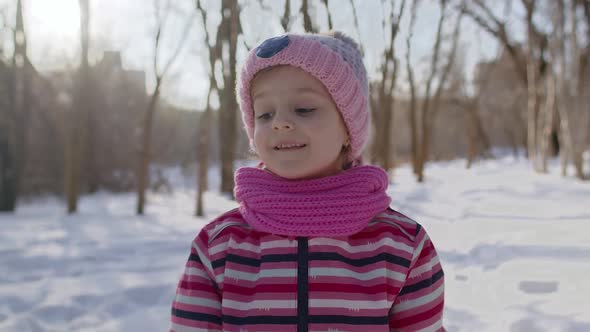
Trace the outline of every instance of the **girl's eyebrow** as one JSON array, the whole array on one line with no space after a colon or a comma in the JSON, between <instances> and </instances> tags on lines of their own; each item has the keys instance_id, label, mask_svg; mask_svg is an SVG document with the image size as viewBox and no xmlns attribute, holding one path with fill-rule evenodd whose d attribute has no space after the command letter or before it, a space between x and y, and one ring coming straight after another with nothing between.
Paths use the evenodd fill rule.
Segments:
<instances>
[{"instance_id":1,"label":"girl's eyebrow","mask_svg":"<svg viewBox=\"0 0 590 332\"><path fill-rule=\"evenodd\" d=\"M252 95L252 100L261 98L268 94L267 93L266 90L261 90L263 91L254 91L254 93Z\"/></svg>"},{"instance_id":2,"label":"girl's eyebrow","mask_svg":"<svg viewBox=\"0 0 590 332\"><path fill-rule=\"evenodd\" d=\"M321 92L316 89L308 87L298 87L294 90L298 93L313 94L317 96L324 97L325 99L326 95L325 94ZM264 90L256 92L256 90L252 96L252 99L260 99L268 95L268 92L265 90Z\"/></svg>"},{"instance_id":3,"label":"girl's eyebrow","mask_svg":"<svg viewBox=\"0 0 590 332\"><path fill-rule=\"evenodd\" d=\"M324 93L321 92L316 89L311 88L307 87L300 87L295 89L299 93L307 93L314 94L318 96L325 97Z\"/></svg>"}]
</instances>

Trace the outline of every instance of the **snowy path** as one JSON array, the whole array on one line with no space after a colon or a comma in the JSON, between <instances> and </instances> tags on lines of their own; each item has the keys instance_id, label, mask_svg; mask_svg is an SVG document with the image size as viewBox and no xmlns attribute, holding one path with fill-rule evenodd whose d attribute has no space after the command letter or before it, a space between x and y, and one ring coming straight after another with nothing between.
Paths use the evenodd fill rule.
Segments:
<instances>
[{"instance_id":1,"label":"snowy path","mask_svg":"<svg viewBox=\"0 0 590 332\"><path fill-rule=\"evenodd\" d=\"M590 206L590 184L562 178L556 174L534 175L524 162L506 158L480 164L466 172L462 162L438 163L428 167L426 185L416 185L407 166L397 170L391 188L392 206L419 221L429 232L442 257L446 275L446 326L449 332L458 331L590 331ZM97 194L81 200L80 214L70 217L64 215L62 204L52 199L25 203L14 216L0 213L0 332L29 331L167 331L169 307L177 281L187 255L190 242L198 230L208 220L192 218L194 193L179 189L172 196L152 195L147 216L140 218L133 215L135 199L132 194ZM211 218L236 204L214 194L206 194L206 202Z\"/></svg>"}]
</instances>

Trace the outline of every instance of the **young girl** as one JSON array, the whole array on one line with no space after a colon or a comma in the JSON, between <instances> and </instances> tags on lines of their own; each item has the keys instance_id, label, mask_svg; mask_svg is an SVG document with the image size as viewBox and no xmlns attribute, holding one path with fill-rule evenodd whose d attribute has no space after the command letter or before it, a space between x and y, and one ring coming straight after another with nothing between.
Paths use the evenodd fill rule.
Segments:
<instances>
[{"instance_id":1,"label":"young girl","mask_svg":"<svg viewBox=\"0 0 590 332\"><path fill-rule=\"evenodd\" d=\"M360 164L360 157L369 137L368 82L361 55L355 42L337 31L329 34L304 35L290 34L268 39L251 51L242 70L238 90L243 120L252 146L261 160L260 168L239 168L235 174L235 196L240 208L225 213L203 228L192 244L191 252L172 305L171 331L371 331L442 331L443 295L443 273L436 251L424 228L411 219L388 207L391 200L386 193L388 183L386 173L381 168Z\"/></svg>"}]
</instances>

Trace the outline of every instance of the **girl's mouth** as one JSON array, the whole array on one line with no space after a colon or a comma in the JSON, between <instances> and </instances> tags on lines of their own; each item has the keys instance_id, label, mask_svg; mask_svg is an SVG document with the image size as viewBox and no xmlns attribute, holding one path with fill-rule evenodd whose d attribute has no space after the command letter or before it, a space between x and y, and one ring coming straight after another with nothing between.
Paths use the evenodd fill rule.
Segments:
<instances>
[{"instance_id":1,"label":"girl's mouth","mask_svg":"<svg viewBox=\"0 0 590 332\"><path fill-rule=\"evenodd\" d=\"M275 145L274 150L281 151L291 151L300 149L306 147L306 144L280 144L276 146Z\"/></svg>"}]
</instances>

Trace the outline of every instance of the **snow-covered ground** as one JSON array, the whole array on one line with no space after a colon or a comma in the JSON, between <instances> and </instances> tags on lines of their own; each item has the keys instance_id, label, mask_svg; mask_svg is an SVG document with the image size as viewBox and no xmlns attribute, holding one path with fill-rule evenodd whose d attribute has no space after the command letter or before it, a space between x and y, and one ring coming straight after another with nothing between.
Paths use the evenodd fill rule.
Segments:
<instances>
[{"instance_id":1,"label":"snow-covered ground","mask_svg":"<svg viewBox=\"0 0 590 332\"><path fill-rule=\"evenodd\" d=\"M390 190L394 207L422 223L431 235L442 258L446 274L446 309L445 324L448 331L569 331L590 331L590 183L560 177L557 163L552 164L551 175L535 175L525 161L507 157L477 164L467 172L462 161L431 164L427 170L427 182L423 185L416 184L408 167L397 169ZM189 249L190 241L206 221L236 204L214 193L207 193L205 199L209 218L193 218L194 192L189 189L194 180L188 178L183 186L177 186L173 194L150 194L147 217L134 216L134 194L98 194L82 198L79 215L66 216L62 202L51 198L21 204L16 214L0 214L0 331L167 331L169 306Z\"/></svg>"}]
</instances>

